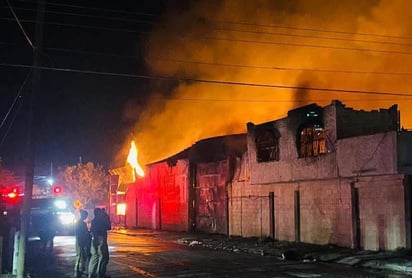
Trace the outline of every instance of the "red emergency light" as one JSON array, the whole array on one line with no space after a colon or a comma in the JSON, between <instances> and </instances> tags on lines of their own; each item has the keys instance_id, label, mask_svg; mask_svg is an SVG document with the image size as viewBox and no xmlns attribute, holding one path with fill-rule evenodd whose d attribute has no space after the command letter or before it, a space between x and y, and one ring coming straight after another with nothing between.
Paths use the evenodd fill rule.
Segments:
<instances>
[{"instance_id":1,"label":"red emergency light","mask_svg":"<svg viewBox=\"0 0 412 278\"><path fill-rule=\"evenodd\" d=\"M53 194L56 195L60 195L63 191L62 187L58 185L57 185L53 187L52 190Z\"/></svg>"},{"instance_id":2,"label":"red emergency light","mask_svg":"<svg viewBox=\"0 0 412 278\"><path fill-rule=\"evenodd\" d=\"M20 191L16 188L14 188L10 191L6 191L6 192L2 194L5 201L10 204L14 204L18 203L21 199L21 196L23 196L23 194L19 192Z\"/></svg>"},{"instance_id":3,"label":"red emergency light","mask_svg":"<svg viewBox=\"0 0 412 278\"><path fill-rule=\"evenodd\" d=\"M18 197L19 195L15 192L14 191L12 192L7 193L7 198L13 199Z\"/></svg>"}]
</instances>

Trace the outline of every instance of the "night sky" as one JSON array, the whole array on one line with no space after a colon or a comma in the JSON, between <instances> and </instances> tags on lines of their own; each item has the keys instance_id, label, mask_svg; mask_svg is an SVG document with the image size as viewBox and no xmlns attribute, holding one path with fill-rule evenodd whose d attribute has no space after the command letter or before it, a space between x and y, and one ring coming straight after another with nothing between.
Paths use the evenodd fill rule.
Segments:
<instances>
[{"instance_id":1,"label":"night sky","mask_svg":"<svg viewBox=\"0 0 412 278\"><path fill-rule=\"evenodd\" d=\"M60 0L49 0L46 7L42 50L40 54L41 80L35 92L36 174L49 171L51 162L54 167L76 164L81 156L83 162L96 162L107 168L124 166L131 139L136 141L139 152L139 159L143 165L160 160L177 153L200 140L212 137L246 132L246 122L252 122L257 124L285 117L290 109L313 103L326 107L336 98L352 109L370 111L398 104L401 117L401 127L412 129L412 78L412 11L409 0L203 0L66 1ZM13 108L9 111L33 64L32 49L9 9L9 2L30 39L34 41L36 0L2 0L0 20L0 120L6 119L0 129L0 154L3 166L17 172L22 169L26 141L28 93L32 83L27 82Z\"/></svg>"},{"instance_id":2,"label":"night sky","mask_svg":"<svg viewBox=\"0 0 412 278\"><path fill-rule=\"evenodd\" d=\"M131 122L125 119L122 112L127 101L134 99L136 103L143 105L146 98L145 88L152 86L152 80L130 77L115 74L145 74L145 69L141 56L139 45L162 9L160 1L142 1L47 1L43 38L43 48L40 55L40 65L49 69L41 70L41 81L35 92L35 106L36 168L37 174L49 171L51 163L55 167L76 164L81 156L83 162L92 161L110 168L116 152L121 146L130 129ZM26 146L28 109L28 93L31 89L31 77L25 84L18 99L12 107L13 102L31 69L22 66L33 64L32 49L14 18L6 1L2 1L0 21L1 36L0 71L0 116L3 123L0 130L0 153L3 167L19 172L23 171ZM36 1L10 1L11 5L31 41L35 41L35 29ZM73 69L67 72L49 70L52 68ZM103 75L90 73L95 71L107 73Z\"/></svg>"}]
</instances>

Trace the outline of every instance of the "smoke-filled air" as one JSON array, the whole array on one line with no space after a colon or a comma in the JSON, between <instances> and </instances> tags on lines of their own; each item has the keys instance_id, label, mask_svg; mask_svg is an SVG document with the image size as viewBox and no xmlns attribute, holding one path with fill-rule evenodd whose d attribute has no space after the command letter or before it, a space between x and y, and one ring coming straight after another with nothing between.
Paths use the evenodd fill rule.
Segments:
<instances>
[{"instance_id":1,"label":"smoke-filled air","mask_svg":"<svg viewBox=\"0 0 412 278\"><path fill-rule=\"evenodd\" d=\"M130 131L139 150L139 159L144 164L157 161L182 151L200 139L229 134L246 133L246 122L260 123L283 118L290 109L312 103L327 105L334 99L340 100L348 107L367 110L387 108L396 103L401 113L401 127L412 128L412 20L412 11L409 0L241 0L194 1L183 8L175 9L171 3L169 11L161 16L141 45L150 76L167 77L156 81L174 83L170 90L148 92L151 96L141 113L136 113L134 130ZM125 160L131 138L125 138L124 151L120 154ZM133 106L128 105L128 115L132 114Z\"/></svg>"}]
</instances>

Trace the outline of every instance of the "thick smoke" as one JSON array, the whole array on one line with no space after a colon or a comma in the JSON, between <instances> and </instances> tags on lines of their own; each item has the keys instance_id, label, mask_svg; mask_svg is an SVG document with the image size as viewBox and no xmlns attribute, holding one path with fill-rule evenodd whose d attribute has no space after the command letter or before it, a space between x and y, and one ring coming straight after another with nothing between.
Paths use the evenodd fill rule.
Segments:
<instances>
[{"instance_id":1,"label":"thick smoke","mask_svg":"<svg viewBox=\"0 0 412 278\"><path fill-rule=\"evenodd\" d=\"M241 0L194 1L183 10L172 9L164 15L148 36L144 46L147 65L153 75L181 78L174 88L166 93L155 92L142 113L136 114L136 125L132 133L140 151L140 159L142 163L154 162L181 151L200 139L221 135L246 132L246 122L260 123L285 117L288 110L314 102L323 105L330 104L331 100L338 99L351 108L369 110L389 107L397 102L401 111L401 124L406 128L412 128L412 112L407 110L412 98L395 96L310 90L310 88L325 88L375 92L408 93L411 89L410 75L404 73L412 72L412 11L409 0L293 0L261 0L257 1ZM271 87L271 85L308 87L301 89ZM124 151L126 152L130 141L126 141ZM250 85L233 84L229 82L242 83ZM198 82L212 80L221 82ZM269 86L253 86L249 84Z\"/></svg>"}]
</instances>

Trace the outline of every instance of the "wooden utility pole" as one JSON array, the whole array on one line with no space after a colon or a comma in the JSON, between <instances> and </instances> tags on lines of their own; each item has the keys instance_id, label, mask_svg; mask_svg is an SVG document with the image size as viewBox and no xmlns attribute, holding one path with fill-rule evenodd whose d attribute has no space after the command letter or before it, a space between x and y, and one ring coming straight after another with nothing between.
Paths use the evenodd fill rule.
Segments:
<instances>
[{"instance_id":1,"label":"wooden utility pole","mask_svg":"<svg viewBox=\"0 0 412 278\"><path fill-rule=\"evenodd\" d=\"M35 40L33 51L33 63L32 86L30 93L28 96L29 105L28 114L28 126L26 148L26 163L25 186L23 202L23 206L20 217L20 230L17 260L17 278L23 278L25 270L25 263L26 243L28 238L31 209L31 203L33 186L35 147L35 140L34 136L35 126L35 97L40 78L40 69L37 68L40 64L40 56L39 56L43 38L43 25L45 5L45 0L38 0Z\"/></svg>"}]
</instances>

